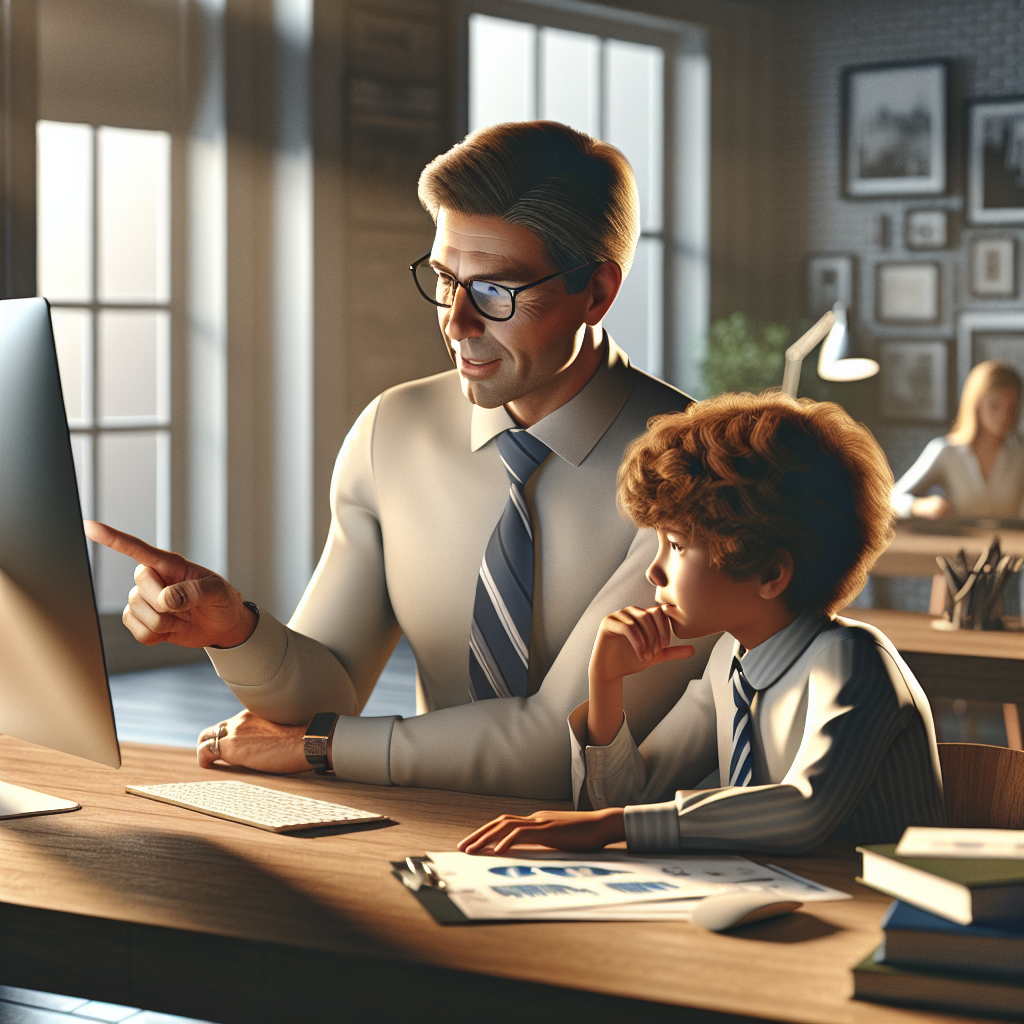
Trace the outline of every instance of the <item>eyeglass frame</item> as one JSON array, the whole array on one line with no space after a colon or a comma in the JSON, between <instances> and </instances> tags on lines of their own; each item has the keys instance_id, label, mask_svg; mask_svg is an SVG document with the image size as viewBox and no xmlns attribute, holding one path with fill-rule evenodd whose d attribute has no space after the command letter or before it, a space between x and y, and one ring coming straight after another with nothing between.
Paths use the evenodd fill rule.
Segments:
<instances>
[{"instance_id":1,"label":"eyeglass frame","mask_svg":"<svg viewBox=\"0 0 1024 1024\"><path fill-rule=\"evenodd\" d=\"M445 272L456 285L452 303L446 304L430 297L422 288L416 274L417 268L430 258L431 254L427 253L409 266L417 289L428 302L440 308L453 308L458 287L462 286L475 310L483 317L494 322L507 322L514 317L516 309L515 301L518 294L522 292L568 274L591 266L595 267L606 261L597 260L563 271L558 272L528 284L514 288L484 279L475 279L469 282L469 286L479 281L504 290L509 293L512 308L508 317L496 317L486 313L479 306L470 287L452 275Z\"/></svg>"}]
</instances>

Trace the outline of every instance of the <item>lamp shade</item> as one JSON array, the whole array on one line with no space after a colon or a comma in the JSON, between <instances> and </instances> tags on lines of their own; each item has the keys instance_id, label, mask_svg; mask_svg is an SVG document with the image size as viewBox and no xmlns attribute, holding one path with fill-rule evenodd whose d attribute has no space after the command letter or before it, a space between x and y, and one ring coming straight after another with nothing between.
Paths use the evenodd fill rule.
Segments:
<instances>
[{"instance_id":1,"label":"lamp shade","mask_svg":"<svg viewBox=\"0 0 1024 1024\"><path fill-rule=\"evenodd\" d=\"M847 382L865 379L879 373L879 363L872 359L850 356L850 338L847 320L847 310L843 303L837 301L833 307L834 323L820 350L817 370L819 377L825 380L837 382Z\"/></svg>"}]
</instances>

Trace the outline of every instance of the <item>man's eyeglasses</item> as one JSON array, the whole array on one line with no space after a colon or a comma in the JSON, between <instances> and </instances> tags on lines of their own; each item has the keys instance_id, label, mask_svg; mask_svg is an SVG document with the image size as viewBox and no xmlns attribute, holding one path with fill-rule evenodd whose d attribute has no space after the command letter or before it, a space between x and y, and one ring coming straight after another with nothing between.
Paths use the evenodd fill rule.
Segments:
<instances>
[{"instance_id":1,"label":"man's eyeglasses","mask_svg":"<svg viewBox=\"0 0 1024 1024\"><path fill-rule=\"evenodd\" d=\"M475 280L465 283L458 280L451 275L432 266L429 262L430 256L429 252L410 266L418 290L427 301L439 307L450 308L454 303L457 290L460 286L466 291L474 308L486 319L501 322L511 319L515 312L515 298L522 292L575 271L597 266L600 261L595 261L553 274L523 286L511 287L487 281Z\"/></svg>"}]
</instances>

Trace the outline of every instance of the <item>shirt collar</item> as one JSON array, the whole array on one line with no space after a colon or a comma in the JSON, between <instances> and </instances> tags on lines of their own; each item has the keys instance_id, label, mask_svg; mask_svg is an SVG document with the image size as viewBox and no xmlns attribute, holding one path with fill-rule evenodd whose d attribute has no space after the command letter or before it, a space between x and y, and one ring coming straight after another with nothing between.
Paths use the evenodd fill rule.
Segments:
<instances>
[{"instance_id":1,"label":"shirt collar","mask_svg":"<svg viewBox=\"0 0 1024 1024\"><path fill-rule=\"evenodd\" d=\"M815 613L805 613L753 649L744 653L742 646L737 643L737 653L741 658L744 676L756 691L767 689L781 678L804 652L815 638L830 624L829 620Z\"/></svg>"},{"instance_id":2,"label":"shirt collar","mask_svg":"<svg viewBox=\"0 0 1024 1024\"><path fill-rule=\"evenodd\" d=\"M569 401L529 428L528 432L539 439L564 460L578 468L614 421L625 404L632 389L628 358L605 331L604 338L607 344L607 355L585 387ZM517 425L502 405L492 410L473 405L471 424L471 450L476 451L503 431Z\"/></svg>"}]
</instances>

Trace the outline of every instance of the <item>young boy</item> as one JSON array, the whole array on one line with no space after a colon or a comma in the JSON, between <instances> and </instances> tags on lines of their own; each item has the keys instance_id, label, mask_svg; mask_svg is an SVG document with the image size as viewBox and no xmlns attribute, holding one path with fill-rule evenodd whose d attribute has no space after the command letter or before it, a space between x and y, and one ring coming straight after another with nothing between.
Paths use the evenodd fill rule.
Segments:
<instances>
[{"instance_id":1,"label":"young boy","mask_svg":"<svg viewBox=\"0 0 1024 1024\"><path fill-rule=\"evenodd\" d=\"M589 668L590 700L569 715L574 802L597 810L500 817L461 841L459 849L473 854L531 842L571 850L591 850L625 838L632 852L755 850L794 854L809 850L831 836L861 842L896 842L906 826L944 824L942 786L931 713L925 694L889 640L875 628L834 616L862 589L867 571L891 537L891 471L876 441L837 405L768 394L725 394L656 420L627 451L619 473L619 505L638 525L657 529L660 550L647 575L657 589L655 608L624 608L602 620ZM622 712L623 677L671 658L685 657L693 649L672 645L672 633L692 637L723 631L704 672L638 748ZM717 788L694 789L717 767Z\"/></svg>"}]
</instances>

